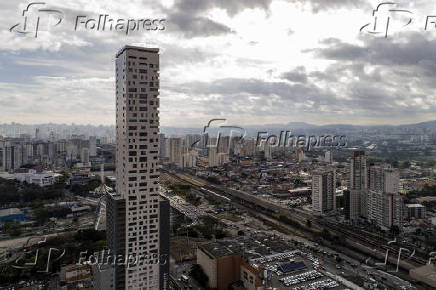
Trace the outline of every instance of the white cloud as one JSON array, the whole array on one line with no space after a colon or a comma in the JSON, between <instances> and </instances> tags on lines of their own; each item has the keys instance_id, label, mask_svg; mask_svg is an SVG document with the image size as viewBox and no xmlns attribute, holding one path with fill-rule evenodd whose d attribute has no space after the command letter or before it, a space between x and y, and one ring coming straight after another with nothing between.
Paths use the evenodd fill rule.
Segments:
<instances>
[{"instance_id":1,"label":"white cloud","mask_svg":"<svg viewBox=\"0 0 436 290\"><path fill-rule=\"evenodd\" d=\"M40 32L39 37L19 37L8 30L12 25L21 21L20 14L28 2L0 4L4 17L0 19L0 77L4 80L0 84L0 122L66 122L104 124L114 123L113 61L116 50L125 44L140 43L161 48L161 125L198 125L199 119L222 116L237 120L241 123L265 122L270 123L296 121L330 122L363 123L385 122L402 123L404 113L423 119L431 118L436 106L432 77L436 64L434 59L418 58L423 52L423 45L432 40L432 32L424 32L422 22L434 7L422 0L414 1L413 8L404 1L403 5L414 10L414 21L407 31L393 34L394 42L381 38L368 40L368 36L358 32L361 26L371 20L371 14L378 1L320 0L303 1L295 0L257 0L231 1L205 0L200 2L191 0L146 1L47 1L48 5L64 12L65 17L62 23L49 31ZM108 14L112 17L127 18L166 17L167 30L158 32L145 32L127 36L121 32L74 30L75 16L82 15L98 18L98 14ZM375 82L380 90L372 90ZM376 48L381 48L384 52L376 53Z\"/></svg>"}]
</instances>

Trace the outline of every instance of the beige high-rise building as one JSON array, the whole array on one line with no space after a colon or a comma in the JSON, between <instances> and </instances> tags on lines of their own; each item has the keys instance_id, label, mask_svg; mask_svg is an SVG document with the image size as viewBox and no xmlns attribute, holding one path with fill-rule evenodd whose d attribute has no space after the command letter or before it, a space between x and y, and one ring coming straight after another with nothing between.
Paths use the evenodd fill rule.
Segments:
<instances>
[{"instance_id":1,"label":"beige high-rise building","mask_svg":"<svg viewBox=\"0 0 436 290\"><path fill-rule=\"evenodd\" d=\"M264 149L264 156L267 161L271 161L272 159L272 155L273 147L268 143L266 143Z\"/></svg>"},{"instance_id":2,"label":"beige high-rise building","mask_svg":"<svg viewBox=\"0 0 436 290\"><path fill-rule=\"evenodd\" d=\"M97 149L96 144L97 146L97 140L96 136L90 136L89 139L89 155L94 157L97 156Z\"/></svg>"},{"instance_id":3,"label":"beige high-rise building","mask_svg":"<svg viewBox=\"0 0 436 290\"><path fill-rule=\"evenodd\" d=\"M326 169L313 172L312 177L312 207L313 211L323 214L336 210L336 175L334 169Z\"/></svg>"},{"instance_id":4,"label":"beige high-rise building","mask_svg":"<svg viewBox=\"0 0 436 290\"><path fill-rule=\"evenodd\" d=\"M211 167L217 167L220 165L219 154L217 148L209 148L208 153L208 166Z\"/></svg>"},{"instance_id":5,"label":"beige high-rise building","mask_svg":"<svg viewBox=\"0 0 436 290\"><path fill-rule=\"evenodd\" d=\"M208 149L208 167L218 167L223 165L229 162L229 154L225 153L219 153L218 148L214 147L212 147Z\"/></svg>"},{"instance_id":6,"label":"beige high-rise building","mask_svg":"<svg viewBox=\"0 0 436 290\"><path fill-rule=\"evenodd\" d=\"M324 161L328 163L333 163L333 152L331 151L327 151L325 152Z\"/></svg>"},{"instance_id":7,"label":"beige high-rise building","mask_svg":"<svg viewBox=\"0 0 436 290\"><path fill-rule=\"evenodd\" d=\"M159 98L159 50L155 48L149 48L126 46L116 54L116 152L116 191L125 201L125 235L123 249L125 257L136 257L139 261L125 267L124 289L161 289L159 282L159 264L157 260L147 258L159 254L159 240L160 236L159 217L159 187L158 183L159 171L158 163L159 155Z\"/></svg>"},{"instance_id":8,"label":"beige high-rise building","mask_svg":"<svg viewBox=\"0 0 436 290\"><path fill-rule=\"evenodd\" d=\"M403 202L402 197L398 194L399 188L399 170L383 163L382 165L371 165L368 170L369 174L369 192L367 200L368 214L368 219L382 228L387 229L395 225L401 228L403 220Z\"/></svg>"},{"instance_id":9,"label":"beige high-rise building","mask_svg":"<svg viewBox=\"0 0 436 290\"><path fill-rule=\"evenodd\" d=\"M184 153L182 156L181 167L184 168L195 168L196 166L198 155L199 154L195 151L191 151Z\"/></svg>"},{"instance_id":10,"label":"beige high-rise building","mask_svg":"<svg viewBox=\"0 0 436 290\"><path fill-rule=\"evenodd\" d=\"M170 138L169 141L169 162L175 164L179 166L182 160L181 160L183 152L183 140L180 138Z\"/></svg>"},{"instance_id":11,"label":"beige high-rise building","mask_svg":"<svg viewBox=\"0 0 436 290\"><path fill-rule=\"evenodd\" d=\"M377 225L383 229L390 229L393 225L397 226L401 229L402 227L404 211L403 198L397 192L396 194L370 190L369 201L369 220L373 222Z\"/></svg>"},{"instance_id":12,"label":"beige high-rise building","mask_svg":"<svg viewBox=\"0 0 436 290\"><path fill-rule=\"evenodd\" d=\"M369 189L375 191L379 191L389 193L398 193L399 189L399 183L400 177L399 170L390 166L391 165L384 164L380 165L370 165L368 172L369 172L368 185Z\"/></svg>"},{"instance_id":13,"label":"beige high-rise building","mask_svg":"<svg viewBox=\"0 0 436 290\"><path fill-rule=\"evenodd\" d=\"M82 147L81 156L81 161L84 166L88 166L90 161L90 153L88 148L84 147L83 149Z\"/></svg>"}]
</instances>

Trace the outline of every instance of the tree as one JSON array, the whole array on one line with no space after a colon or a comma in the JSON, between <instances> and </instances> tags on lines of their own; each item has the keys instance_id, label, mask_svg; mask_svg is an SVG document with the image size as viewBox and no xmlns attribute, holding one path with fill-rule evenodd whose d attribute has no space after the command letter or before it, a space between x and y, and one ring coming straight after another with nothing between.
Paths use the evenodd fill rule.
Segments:
<instances>
[{"instance_id":1,"label":"tree","mask_svg":"<svg viewBox=\"0 0 436 290\"><path fill-rule=\"evenodd\" d=\"M206 179L208 182L216 184L221 184L221 183L217 177L215 176L208 176Z\"/></svg>"},{"instance_id":2,"label":"tree","mask_svg":"<svg viewBox=\"0 0 436 290\"><path fill-rule=\"evenodd\" d=\"M7 233L11 236L17 236L21 235L22 232L21 227L19 223L14 221L6 221L4 225L5 231Z\"/></svg>"},{"instance_id":3,"label":"tree","mask_svg":"<svg viewBox=\"0 0 436 290\"><path fill-rule=\"evenodd\" d=\"M400 167L403 169L409 168L411 164L410 163L409 161L406 161L402 162Z\"/></svg>"}]
</instances>

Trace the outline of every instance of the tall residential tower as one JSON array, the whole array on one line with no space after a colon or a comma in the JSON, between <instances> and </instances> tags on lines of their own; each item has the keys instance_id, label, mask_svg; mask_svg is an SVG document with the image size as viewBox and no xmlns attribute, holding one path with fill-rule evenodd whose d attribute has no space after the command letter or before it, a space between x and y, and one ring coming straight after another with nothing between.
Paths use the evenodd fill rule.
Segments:
<instances>
[{"instance_id":1,"label":"tall residential tower","mask_svg":"<svg viewBox=\"0 0 436 290\"><path fill-rule=\"evenodd\" d=\"M319 170L312 173L312 205L313 211L323 214L336 210L336 175L334 169L327 169L323 170Z\"/></svg>"},{"instance_id":2,"label":"tall residential tower","mask_svg":"<svg viewBox=\"0 0 436 290\"><path fill-rule=\"evenodd\" d=\"M367 213L367 189L368 185L367 174L367 164L365 155L365 151L354 151L351 156L349 173L348 186L348 190L350 190L349 200L350 204L349 208L350 210L350 220L356 220L363 214Z\"/></svg>"},{"instance_id":3,"label":"tall residential tower","mask_svg":"<svg viewBox=\"0 0 436 290\"><path fill-rule=\"evenodd\" d=\"M124 266L116 266L115 277L116 289L165 289L159 257L168 253L161 253L161 245L167 243L166 229L162 228L161 218L167 216L163 211L167 212L166 206L161 208L162 201L159 195L158 179L159 175L159 110L159 49L125 46L116 55L116 196L109 196L114 202L107 202L114 205L114 209L108 208L108 221L112 221L108 226L108 235L112 236L110 248L128 258L129 263ZM121 210L119 206L124 206L126 210ZM116 217L120 213L125 217ZM125 223L124 227L118 223Z\"/></svg>"}]
</instances>

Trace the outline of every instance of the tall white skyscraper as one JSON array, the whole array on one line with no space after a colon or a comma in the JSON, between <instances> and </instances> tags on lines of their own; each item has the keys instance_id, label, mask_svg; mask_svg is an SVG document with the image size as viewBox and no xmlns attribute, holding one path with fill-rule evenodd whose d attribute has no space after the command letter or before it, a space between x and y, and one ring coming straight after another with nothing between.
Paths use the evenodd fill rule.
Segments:
<instances>
[{"instance_id":1,"label":"tall white skyscraper","mask_svg":"<svg viewBox=\"0 0 436 290\"><path fill-rule=\"evenodd\" d=\"M312 205L313 211L323 214L336 210L336 175L334 169L326 169L313 172L312 177Z\"/></svg>"},{"instance_id":2,"label":"tall white skyscraper","mask_svg":"<svg viewBox=\"0 0 436 290\"><path fill-rule=\"evenodd\" d=\"M119 240L114 242L118 251L122 251L125 257L133 257L137 262L124 266L124 285L119 285L120 279L117 283L116 290L120 287L127 289L164 289L160 280L160 270L158 258L160 253L160 236L162 229L160 225L160 203L158 179L159 175L158 161L159 157L159 98L159 50L155 48L148 48L129 46L125 46L116 55L116 192L125 203L115 202L118 206L125 206L125 227L120 226L112 227L111 237ZM114 212L123 212L114 206ZM120 233L126 235L119 239Z\"/></svg>"}]
</instances>

